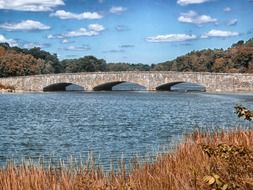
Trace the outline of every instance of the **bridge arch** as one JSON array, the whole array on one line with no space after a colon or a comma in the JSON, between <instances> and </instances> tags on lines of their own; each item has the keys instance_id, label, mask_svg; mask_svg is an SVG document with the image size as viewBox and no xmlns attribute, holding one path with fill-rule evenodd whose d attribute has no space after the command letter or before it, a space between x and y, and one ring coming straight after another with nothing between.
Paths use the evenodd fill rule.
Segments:
<instances>
[{"instance_id":1,"label":"bridge arch","mask_svg":"<svg viewBox=\"0 0 253 190\"><path fill-rule=\"evenodd\" d=\"M61 83L57 83L51 84L43 88L44 93L45 92L56 91L83 91L85 90L84 87L81 86L77 84L66 82L59 82Z\"/></svg>"},{"instance_id":2,"label":"bridge arch","mask_svg":"<svg viewBox=\"0 0 253 190\"><path fill-rule=\"evenodd\" d=\"M173 82L165 83L156 87L156 90L159 91L174 91L172 90L178 91L176 90L181 91L206 91L206 87L201 84L189 82L181 81L176 81L178 82Z\"/></svg>"},{"instance_id":3,"label":"bridge arch","mask_svg":"<svg viewBox=\"0 0 253 190\"><path fill-rule=\"evenodd\" d=\"M118 91L118 90L125 91L123 90L127 91L146 90L148 89L144 86L140 84L134 82L122 81L114 81L112 82L108 82L101 84L98 85L93 88L94 91L110 91L114 90ZM124 84L125 84L129 85L124 87L126 89L116 89L116 88L114 89L114 87L118 86L122 86L122 88Z\"/></svg>"}]
</instances>

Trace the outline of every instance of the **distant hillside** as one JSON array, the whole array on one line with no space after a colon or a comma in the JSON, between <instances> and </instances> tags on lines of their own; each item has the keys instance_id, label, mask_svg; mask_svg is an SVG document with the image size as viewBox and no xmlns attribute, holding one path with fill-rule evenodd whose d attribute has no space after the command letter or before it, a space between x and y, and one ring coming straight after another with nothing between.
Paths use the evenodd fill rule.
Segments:
<instances>
[{"instance_id":1,"label":"distant hillside","mask_svg":"<svg viewBox=\"0 0 253 190\"><path fill-rule=\"evenodd\" d=\"M193 51L185 55L177 57L175 60L169 61L162 63L149 65L138 63L139 64L121 63L109 63L108 65L104 59L99 59L93 56L86 56L76 59L67 59L59 61L56 54L52 54L37 47L27 49L16 47L10 47L8 43L0 43L0 77L17 76L54 73L62 73L66 72L70 73L81 72L94 72L99 71L103 72L110 71L148 71L152 70L159 71L181 71L204 72L230 72L249 73L253 73L253 37L247 41L239 41L226 50L220 49L206 49L199 51Z\"/></svg>"},{"instance_id":2,"label":"distant hillside","mask_svg":"<svg viewBox=\"0 0 253 190\"><path fill-rule=\"evenodd\" d=\"M177 57L175 60L169 61L162 63L157 64L153 69L159 71L181 71L204 72L226 72L230 73L234 72L243 73L253 73L253 38L252 38L245 42L241 40L234 44L226 50L220 49L215 49L213 50L209 49L205 49L200 51L193 51L185 55Z\"/></svg>"}]
</instances>

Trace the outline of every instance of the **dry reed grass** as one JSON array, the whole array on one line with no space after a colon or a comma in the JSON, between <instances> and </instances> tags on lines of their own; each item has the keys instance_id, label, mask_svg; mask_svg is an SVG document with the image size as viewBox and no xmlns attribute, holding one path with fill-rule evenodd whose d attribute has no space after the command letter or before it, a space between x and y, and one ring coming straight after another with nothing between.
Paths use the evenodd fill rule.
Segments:
<instances>
[{"instance_id":1,"label":"dry reed grass","mask_svg":"<svg viewBox=\"0 0 253 190\"><path fill-rule=\"evenodd\" d=\"M166 155L159 156L155 162L142 165L137 162L132 163L132 169L128 174L123 164L121 163L117 173L113 172L106 173L101 169L91 165L82 166L72 169L63 166L59 168L50 167L46 168L42 165L34 165L32 164L17 166L10 164L0 170L0 190L73 190L77 189L90 190L148 190L199 190L218 189L222 190L235 189L248 190L253 189L253 130L237 130L232 132L206 133L194 132L192 136L187 138L184 143L180 144L173 153L169 153Z\"/></svg>"}]
</instances>

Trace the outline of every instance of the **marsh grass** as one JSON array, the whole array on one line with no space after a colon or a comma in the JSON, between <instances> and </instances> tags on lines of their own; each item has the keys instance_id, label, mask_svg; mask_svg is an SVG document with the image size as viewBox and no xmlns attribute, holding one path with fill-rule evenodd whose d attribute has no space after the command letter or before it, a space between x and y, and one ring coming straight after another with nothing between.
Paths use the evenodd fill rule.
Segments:
<instances>
[{"instance_id":1,"label":"marsh grass","mask_svg":"<svg viewBox=\"0 0 253 190\"><path fill-rule=\"evenodd\" d=\"M27 190L70 190L74 189L95 190L105 190L124 189L128 190L132 189L141 190L145 189L150 190L158 190L162 189L175 190L181 190L236 189L248 190L253 189L253 130L236 130L228 132L220 131L221 132L206 133L198 131L187 137L185 141L177 146L174 152L166 154L158 155L156 161L152 162L142 163L136 159L132 161L130 169L126 169L126 165L123 159L119 161L117 169L112 166L109 172L105 172L102 167L98 166L93 158L87 161L79 162L72 161L74 164L70 165L62 162L56 167L47 163L47 167L42 163L24 162L18 166L10 162L0 170L0 190L14 190L18 189Z\"/></svg>"}]
</instances>

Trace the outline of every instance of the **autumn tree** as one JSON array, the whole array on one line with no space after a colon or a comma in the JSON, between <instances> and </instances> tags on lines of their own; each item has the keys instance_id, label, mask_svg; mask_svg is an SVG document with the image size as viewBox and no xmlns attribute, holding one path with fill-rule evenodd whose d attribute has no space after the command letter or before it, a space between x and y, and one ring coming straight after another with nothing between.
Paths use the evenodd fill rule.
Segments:
<instances>
[{"instance_id":1,"label":"autumn tree","mask_svg":"<svg viewBox=\"0 0 253 190\"><path fill-rule=\"evenodd\" d=\"M220 49L213 49L215 50L206 49L198 51L193 51L183 56L177 57L176 59L158 64L152 70L163 70L180 71L203 72L230 72L253 73L253 38L252 38L245 42L242 40L239 41L226 50Z\"/></svg>"},{"instance_id":2,"label":"autumn tree","mask_svg":"<svg viewBox=\"0 0 253 190\"><path fill-rule=\"evenodd\" d=\"M6 51L4 54L2 48L0 48L0 77L17 76L23 76L28 75L41 74L42 70L44 66L44 62L43 60L34 58L32 55L28 55L20 53L18 53L12 50L10 51Z\"/></svg>"}]
</instances>

